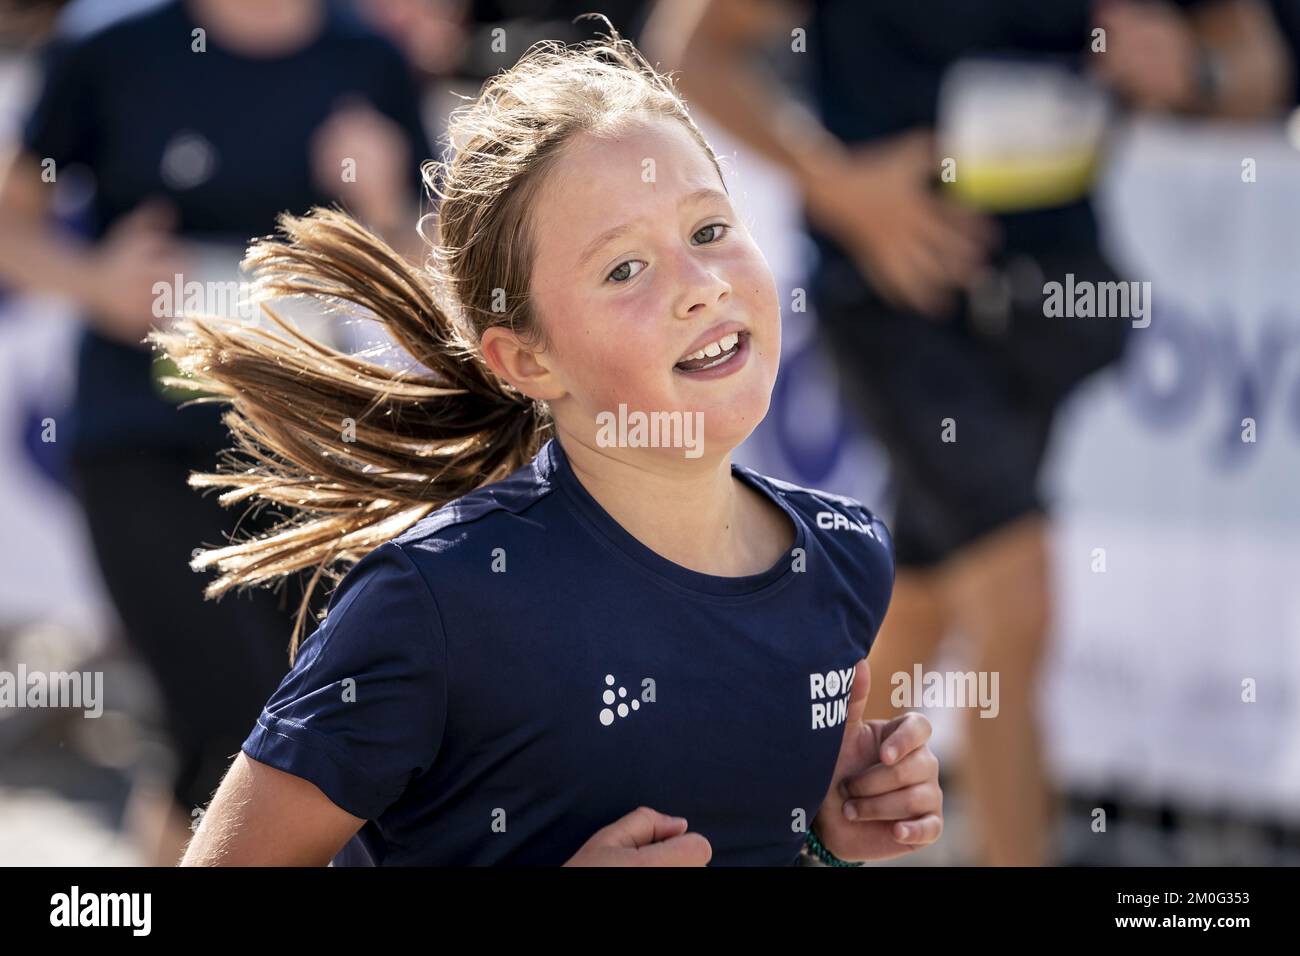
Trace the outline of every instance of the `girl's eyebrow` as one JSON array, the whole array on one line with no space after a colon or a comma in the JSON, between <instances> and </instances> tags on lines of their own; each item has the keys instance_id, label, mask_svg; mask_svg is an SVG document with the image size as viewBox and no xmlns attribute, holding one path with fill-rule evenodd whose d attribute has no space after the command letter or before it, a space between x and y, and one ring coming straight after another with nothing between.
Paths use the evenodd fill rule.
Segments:
<instances>
[{"instance_id":1,"label":"girl's eyebrow","mask_svg":"<svg viewBox=\"0 0 1300 956\"><path fill-rule=\"evenodd\" d=\"M579 266L586 264L605 244L616 239L630 231L636 226L638 221L633 221L612 227L599 235L584 249L578 261ZM679 206L685 206L709 200L729 201L727 194L714 187L703 187L686 194L679 202Z\"/></svg>"}]
</instances>

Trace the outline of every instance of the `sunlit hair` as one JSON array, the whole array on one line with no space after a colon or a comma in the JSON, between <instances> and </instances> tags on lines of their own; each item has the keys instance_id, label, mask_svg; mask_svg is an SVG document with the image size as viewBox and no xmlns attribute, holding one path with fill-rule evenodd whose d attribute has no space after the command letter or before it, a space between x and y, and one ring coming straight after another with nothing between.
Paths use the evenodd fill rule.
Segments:
<instances>
[{"instance_id":1,"label":"sunlit hair","mask_svg":"<svg viewBox=\"0 0 1300 956\"><path fill-rule=\"evenodd\" d=\"M511 473L534 456L553 428L547 408L512 389L489 369L478 348L486 329L507 326L527 341L546 344L530 299L529 278L537 241L529 214L540 187L568 139L581 132L607 136L639 118L670 117L684 124L722 176L717 157L690 117L669 76L660 73L605 20L609 33L575 45L549 41L533 45L513 67L487 80L477 99L451 112L443 161L425 163L424 180L437 206L421 227L430 247L425 269L414 268L379 238L341 211L317 208L302 216L281 215L278 235L252 244L245 262L261 290L272 296L308 295L352 315L361 314L380 322L412 362L401 370L344 353L308 337L266 307L270 321L259 327L221 319L187 318L149 338L175 361L185 377L167 381L206 394L194 401L230 403L223 417L236 445L215 473L193 473L189 484L198 489L223 488L222 505L268 506L286 517L264 534L198 553L191 566L220 572L205 590L210 599L236 588L271 585L296 572L309 572L289 643L292 661L309 614L311 596L323 577L335 584L358 559L444 504Z\"/></svg>"}]
</instances>

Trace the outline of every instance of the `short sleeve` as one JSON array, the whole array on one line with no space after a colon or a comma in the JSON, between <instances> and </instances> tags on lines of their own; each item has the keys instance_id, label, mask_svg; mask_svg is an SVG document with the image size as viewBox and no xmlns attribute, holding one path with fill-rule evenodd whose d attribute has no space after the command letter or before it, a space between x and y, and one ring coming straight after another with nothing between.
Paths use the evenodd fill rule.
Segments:
<instances>
[{"instance_id":1,"label":"short sleeve","mask_svg":"<svg viewBox=\"0 0 1300 956\"><path fill-rule=\"evenodd\" d=\"M93 100L95 80L92 64L94 47L90 41L54 41L42 54L40 89L23 125L22 140L25 150L38 158L53 158L58 165L77 163L93 165L96 146L96 113Z\"/></svg>"},{"instance_id":2,"label":"short sleeve","mask_svg":"<svg viewBox=\"0 0 1300 956\"><path fill-rule=\"evenodd\" d=\"M356 563L332 595L325 620L301 645L293 667L267 703L241 749L251 758L312 782L342 809L362 819L375 819L400 796L413 779L429 769L438 753L446 722L446 641L434 598L418 568L400 546L388 541Z\"/></svg>"}]
</instances>

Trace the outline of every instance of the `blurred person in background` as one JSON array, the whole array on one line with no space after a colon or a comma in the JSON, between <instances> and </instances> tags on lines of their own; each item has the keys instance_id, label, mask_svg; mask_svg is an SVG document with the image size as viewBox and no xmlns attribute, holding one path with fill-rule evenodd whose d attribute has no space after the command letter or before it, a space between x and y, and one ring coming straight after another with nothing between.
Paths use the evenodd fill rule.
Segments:
<instances>
[{"instance_id":1,"label":"blurred person in background","mask_svg":"<svg viewBox=\"0 0 1300 956\"><path fill-rule=\"evenodd\" d=\"M86 323L77 358L76 393L69 422L58 422L68 441L68 465L107 588L129 642L150 668L160 688L177 761L170 794L160 801L136 802L131 813L150 863L176 864L190 834L191 819L207 802L252 722L288 667L289 638L299 599L262 591L205 603L203 577L189 570L192 551L264 528L268 514L239 517L186 485L191 471L211 471L232 441L214 404L177 407L184 395L159 381L173 370L152 355L143 338L156 323L157 283L206 275L216 248L236 263L248 239L273 231L277 214L337 201L411 257L419 255L420 165L431 153L410 71L398 50L341 6L317 0L172 0L79 35L69 32L75 11L116 5L72 4L45 52L41 90L0 179L0 281L12 290L69 296L81 306ZM89 220L82 234L62 227L50 214L54 185L78 165L95 180Z\"/></svg>"},{"instance_id":2,"label":"blurred person in background","mask_svg":"<svg viewBox=\"0 0 1300 956\"><path fill-rule=\"evenodd\" d=\"M397 45L416 74L423 79L433 80L457 74L467 50L467 27L471 0L356 0L356 10L365 21Z\"/></svg>"},{"instance_id":3,"label":"blurred person in background","mask_svg":"<svg viewBox=\"0 0 1300 956\"><path fill-rule=\"evenodd\" d=\"M788 174L801 196L820 258L809 289L844 387L889 454L895 489L894 531L898 563L894 600L871 657L876 673L908 675L933 662L944 635L954 631L970 642L976 671L999 674L999 713L987 721L969 708L967 749L959 766L971 800L980 856L991 865L1037 865L1049 862L1052 806L1034 705L1051 615L1046 514L1036 486L1056 410L1079 383L1121 356L1130 322L1124 318L1046 317L1045 282L1111 282L1119 278L1101 253L1089 198L1112 105L1241 118L1274 116L1295 100L1294 56L1277 29L1295 30L1294 0L1184 0L1180 2L991 0L977 4L948 0L908 5L885 0L660 0L642 36L648 56L677 71L687 99ZM816 110L804 106L761 58L806 53ZM895 708L886 677L866 705L870 718L894 717L914 702Z\"/></svg>"}]
</instances>

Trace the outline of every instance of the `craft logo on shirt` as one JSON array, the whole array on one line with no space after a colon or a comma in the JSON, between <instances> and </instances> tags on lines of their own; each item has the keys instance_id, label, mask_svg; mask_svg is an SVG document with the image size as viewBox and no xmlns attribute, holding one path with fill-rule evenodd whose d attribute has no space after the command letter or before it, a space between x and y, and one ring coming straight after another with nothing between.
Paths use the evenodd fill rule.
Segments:
<instances>
[{"instance_id":1,"label":"craft logo on shirt","mask_svg":"<svg viewBox=\"0 0 1300 956\"><path fill-rule=\"evenodd\" d=\"M614 723L616 717L625 718L631 713L640 709L642 701L652 704L655 700L655 681L651 678L642 678L640 698L630 695L626 686L617 686L616 678L611 674L606 674L604 680L606 686L602 694L602 701L605 706L599 712L599 720L602 725L608 726Z\"/></svg>"},{"instance_id":2,"label":"craft logo on shirt","mask_svg":"<svg viewBox=\"0 0 1300 956\"><path fill-rule=\"evenodd\" d=\"M825 673L813 673L809 675L811 706L811 728L815 730L840 725L846 720L848 701L856 670L851 667L846 669L833 669Z\"/></svg>"},{"instance_id":3,"label":"craft logo on shirt","mask_svg":"<svg viewBox=\"0 0 1300 956\"><path fill-rule=\"evenodd\" d=\"M816 514L816 522L818 527L824 530L851 530L868 535L874 538L877 536L873 527L869 524L854 521L845 515L835 511L821 511Z\"/></svg>"}]
</instances>

